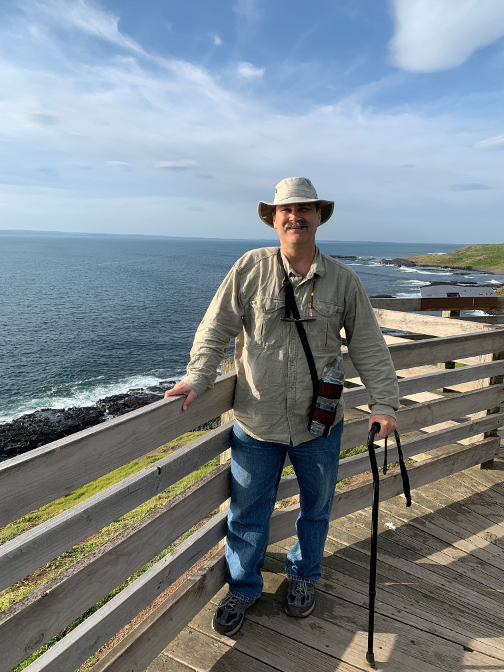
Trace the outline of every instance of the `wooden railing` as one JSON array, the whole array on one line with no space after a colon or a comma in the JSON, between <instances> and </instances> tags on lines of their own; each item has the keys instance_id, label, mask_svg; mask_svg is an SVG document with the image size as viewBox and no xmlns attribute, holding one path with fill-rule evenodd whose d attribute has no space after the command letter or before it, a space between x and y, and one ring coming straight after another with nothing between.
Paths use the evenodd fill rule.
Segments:
<instances>
[{"instance_id":1,"label":"wooden railing","mask_svg":"<svg viewBox=\"0 0 504 672\"><path fill-rule=\"evenodd\" d=\"M443 452L408 467L412 489L468 467L491 461L499 449L498 428L502 426L504 328L477 325L463 321L394 312L389 308L376 310L380 324L436 336L419 340L388 338L404 404L397 415L402 434L413 433L403 444L405 457L413 457L443 446ZM155 509L136 524L0 613L0 672L7 672L64 629L189 530L218 509L229 497L229 462L219 466L180 495ZM219 511L193 534L66 635L26 668L30 670L72 672L207 554L214 551L207 563L161 604L92 669L114 671L143 670L224 584L224 553L219 543L226 535L226 511ZM200 395L187 412L181 412L181 399L166 399L12 459L0 464L0 522L2 526L141 456L231 408L236 374L230 373L218 379L213 390ZM229 448L232 422L227 423L174 453L0 546L0 590L11 586L51 560L172 485ZM358 408L368 403L368 392L359 384L358 375L345 351L343 358L347 378L354 386L344 390L345 405L357 418L346 422L342 442L343 450L365 443L368 417ZM370 505L372 484L368 481L337 489L332 514L335 519ZM271 543L293 535L299 504L273 512L270 539ZM340 460L339 480L369 471L366 452ZM380 497L386 499L402 493L401 476L395 471L381 479ZM299 493L295 475L282 477L277 499L285 499ZM452 361L480 362L452 369L437 368L434 364ZM395 448L389 448L390 462L397 459Z\"/></svg>"}]
</instances>

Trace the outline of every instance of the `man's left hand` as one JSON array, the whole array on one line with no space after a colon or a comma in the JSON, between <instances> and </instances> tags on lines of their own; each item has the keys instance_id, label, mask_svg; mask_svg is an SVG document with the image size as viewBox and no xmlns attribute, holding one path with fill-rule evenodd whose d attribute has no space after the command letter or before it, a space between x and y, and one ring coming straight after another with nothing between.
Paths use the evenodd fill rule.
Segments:
<instances>
[{"instance_id":1,"label":"man's left hand","mask_svg":"<svg viewBox=\"0 0 504 672\"><path fill-rule=\"evenodd\" d=\"M370 431L372 426L375 422L379 423L380 427L380 431L376 435L376 437L381 438L386 438L390 434L396 430L398 426L395 418L391 416L384 414L378 414L376 415L372 415L369 419L368 428L368 432Z\"/></svg>"}]
</instances>

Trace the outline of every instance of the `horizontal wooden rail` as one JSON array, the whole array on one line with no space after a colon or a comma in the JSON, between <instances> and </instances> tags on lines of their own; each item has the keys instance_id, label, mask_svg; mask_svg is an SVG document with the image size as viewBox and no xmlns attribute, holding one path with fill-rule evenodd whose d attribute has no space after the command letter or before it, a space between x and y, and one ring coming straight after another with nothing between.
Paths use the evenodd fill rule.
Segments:
<instances>
[{"instance_id":1,"label":"horizontal wooden rail","mask_svg":"<svg viewBox=\"0 0 504 672\"><path fill-rule=\"evenodd\" d=\"M213 390L209 390L198 397L187 411L182 412L180 398L168 398L93 427L6 461L0 463L0 527L45 504L52 501L93 480L143 455L203 423L220 415L232 406L235 383L235 374L229 374L217 380Z\"/></svg>"},{"instance_id":2,"label":"horizontal wooden rail","mask_svg":"<svg viewBox=\"0 0 504 672\"><path fill-rule=\"evenodd\" d=\"M97 665L97 672L127 672L145 669L192 619L224 584L225 563L222 549L202 569L197 572L164 603L160 605L101 661ZM499 439L486 439L480 444L459 449L453 453L428 460L410 468L409 473L412 490L426 484L489 459L496 455L499 447ZM370 482L349 487L337 493L331 516L333 520L370 506L373 486ZM274 513L271 520L270 543L274 543L290 537L295 531L295 521L299 513L299 504ZM402 480L399 473L394 473L380 479L380 497L382 501L402 493ZM58 668L40 667L41 672Z\"/></svg>"},{"instance_id":3,"label":"horizontal wooden rail","mask_svg":"<svg viewBox=\"0 0 504 672\"><path fill-rule=\"evenodd\" d=\"M500 406L504 401L504 390L502 386L495 385L462 394L451 395L446 397L400 409L396 414L400 433L421 429L483 410ZM342 438L341 449L345 450L365 443L367 435L368 417L361 419L346 422Z\"/></svg>"},{"instance_id":4,"label":"horizontal wooden rail","mask_svg":"<svg viewBox=\"0 0 504 672\"><path fill-rule=\"evenodd\" d=\"M36 569L102 528L161 492L229 448L232 426L230 422L182 448L171 455L140 471L30 530L0 546L0 590L23 578Z\"/></svg>"},{"instance_id":5,"label":"horizontal wooden rail","mask_svg":"<svg viewBox=\"0 0 504 672\"><path fill-rule=\"evenodd\" d=\"M493 362L449 370L440 369L433 373L402 379L398 381L400 397L422 392L429 391L476 380L498 376L504 374L504 359ZM344 389L343 396L345 407L352 408L369 403L369 393L364 386L354 388Z\"/></svg>"},{"instance_id":6,"label":"horizontal wooden rail","mask_svg":"<svg viewBox=\"0 0 504 672\"><path fill-rule=\"evenodd\" d=\"M486 331L469 334L460 334L446 337L425 339L417 341L393 344L389 346L389 351L396 370L448 361L454 358L459 359L466 357L487 354L504 351L504 329L484 332ZM359 376L347 352L342 355L345 374L347 379Z\"/></svg>"},{"instance_id":7,"label":"horizontal wooden rail","mask_svg":"<svg viewBox=\"0 0 504 672\"><path fill-rule=\"evenodd\" d=\"M473 333L478 331L493 330L500 328L493 325L481 324L475 324L471 322L464 322L463 319L459 320L451 320L441 317L433 316L425 314L420 314L401 312L397 312L389 310L376 309L374 311L380 327L413 332L435 336L444 336L455 335L463 333Z\"/></svg>"},{"instance_id":8,"label":"horizontal wooden rail","mask_svg":"<svg viewBox=\"0 0 504 672\"><path fill-rule=\"evenodd\" d=\"M421 297L416 298L371 298L370 301L373 308L404 312L413 312L421 310ZM497 305L500 310L504 309L504 297L497 297ZM444 306L438 310L449 310L454 309L452 304L448 298L445 306Z\"/></svg>"}]
</instances>

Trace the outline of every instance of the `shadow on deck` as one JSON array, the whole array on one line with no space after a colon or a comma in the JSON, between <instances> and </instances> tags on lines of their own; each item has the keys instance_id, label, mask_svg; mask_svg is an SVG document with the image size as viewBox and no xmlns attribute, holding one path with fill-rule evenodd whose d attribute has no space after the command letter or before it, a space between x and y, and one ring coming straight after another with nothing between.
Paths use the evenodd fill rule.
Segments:
<instances>
[{"instance_id":1,"label":"shadow on deck","mask_svg":"<svg viewBox=\"0 0 504 672\"><path fill-rule=\"evenodd\" d=\"M475 670L504 670L504 451L502 447L493 471L475 467L414 490L412 508L405 508L403 496L381 502L377 598L375 628L375 654L378 669L394 672L422 672ZM317 603L314 613L306 619L294 619L285 615L283 604L286 587L284 560L292 539L270 546L264 570L265 585L262 599L247 612L242 630L232 639L217 635L211 628L211 617L216 604L227 590L223 588L148 668L148 672L187 672L191 670L218 672L316 671L323 672L369 670L365 662L366 643L370 513L369 508L332 522L323 563L324 576L317 584Z\"/></svg>"}]
</instances>

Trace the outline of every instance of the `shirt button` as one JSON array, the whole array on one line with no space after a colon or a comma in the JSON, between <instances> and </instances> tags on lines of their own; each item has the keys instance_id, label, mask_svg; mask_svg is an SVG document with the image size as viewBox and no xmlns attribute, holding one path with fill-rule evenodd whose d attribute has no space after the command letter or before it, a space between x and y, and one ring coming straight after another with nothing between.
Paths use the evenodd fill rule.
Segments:
<instances>
[{"instance_id":1,"label":"shirt button","mask_svg":"<svg viewBox=\"0 0 504 672\"><path fill-rule=\"evenodd\" d=\"M293 387L288 388L291 390L293 390Z\"/></svg>"}]
</instances>

